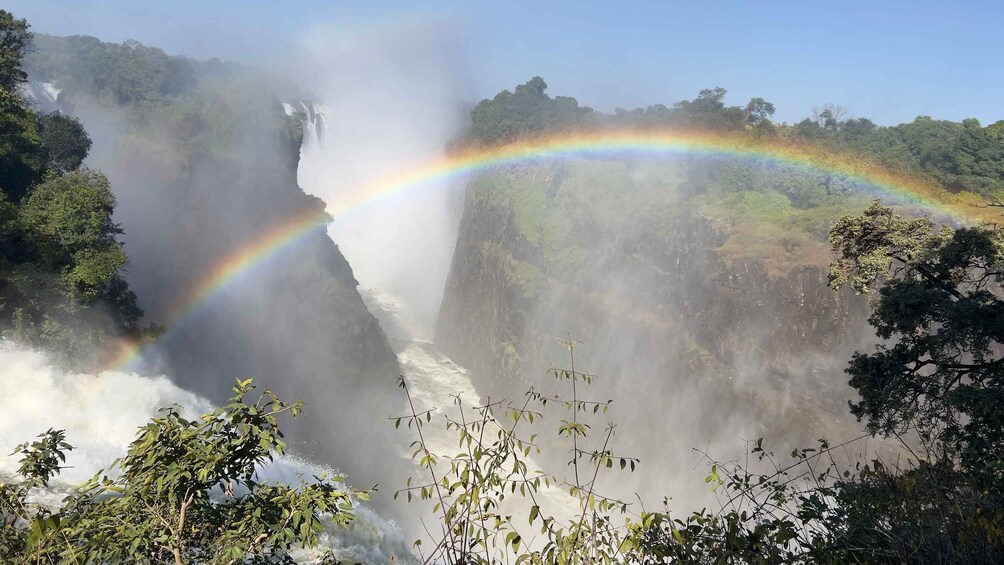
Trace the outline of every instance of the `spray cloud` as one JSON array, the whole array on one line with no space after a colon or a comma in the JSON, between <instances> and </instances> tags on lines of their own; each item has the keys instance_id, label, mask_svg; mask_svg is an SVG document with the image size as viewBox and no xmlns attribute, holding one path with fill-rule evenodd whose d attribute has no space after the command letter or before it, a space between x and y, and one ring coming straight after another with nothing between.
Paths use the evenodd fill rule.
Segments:
<instances>
[{"instance_id":1,"label":"spray cloud","mask_svg":"<svg viewBox=\"0 0 1004 565\"><path fill-rule=\"evenodd\" d=\"M404 22L391 29L349 32L326 25L317 25L303 36L297 81L314 94L325 127L321 139L308 140L303 148L298 179L304 190L323 199L329 206L336 207L340 201L357 199L375 181L441 156L448 141L456 135L465 117L459 101L466 97L466 80L453 26L442 22ZM456 187L440 186L419 193L402 195L380 206L368 208L335 222L329 229L333 239L340 245L364 288L379 288L401 297L426 334L431 327L448 271L459 218Z\"/></svg>"}]
</instances>

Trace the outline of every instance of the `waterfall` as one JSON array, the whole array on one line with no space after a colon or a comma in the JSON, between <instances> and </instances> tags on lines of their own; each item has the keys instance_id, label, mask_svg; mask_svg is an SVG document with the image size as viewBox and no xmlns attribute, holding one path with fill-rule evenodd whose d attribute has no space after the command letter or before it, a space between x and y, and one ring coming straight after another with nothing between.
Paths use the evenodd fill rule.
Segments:
<instances>
[{"instance_id":1,"label":"waterfall","mask_svg":"<svg viewBox=\"0 0 1004 565\"><path fill-rule=\"evenodd\" d=\"M31 101L36 109L42 112L51 112L59 110L59 96L62 90L57 88L55 84L50 82L43 82L29 81L22 86L22 93L24 97Z\"/></svg>"},{"instance_id":2,"label":"waterfall","mask_svg":"<svg viewBox=\"0 0 1004 565\"><path fill-rule=\"evenodd\" d=\"M0 344L0 398L4 399L4 409L0 414L0 447L5 455L11 453L16 445L31 440L38 434L50 428L66 430L67 440L75 448L67 454L66 466L48 488L38 494L38 502L55 507L74 488L125 454L139 427L146 424L163 407L178 405L186 418L193 418L214 408L207 400L176 386L166 376L151 377L108 371L96 375L75 373L57 369L40 353L19 348L7 342ZM294 556L299 562L310 562L328 549L347 562L381 563L410 556L408 544L396 526L381 519L366 507L358 506L352 525L346 529L326 521L319 548L297 550ZM291 456L282 456L258 469L259 479L291 484L331 471ZM11 476L17 471L17 456L0 456L0 476Z\"/></svg>"},{"instance_id":3,"label":"waterfall","mask_svg":"<svg viewBox=\"0 0 1004 565\"><path fill-rule=\"evenodd\" d=\"M304 139L298 173L299 185L307 192L323 198L334 218L329 234L351 263L365 303L389 337L418 412L433 410L456 419L455 395L460 396L468 408L483 403L469 372L438 350L432 340L432 320L438 310L458 230L460 187L444 183L413 194L408 193L345 212L340 203L365 200L372 182L440 156L447 141L434 135L421 136L429 127L408 128L408 118L363 120L362 112L372 112L370 105L338 104L337 99L329 105L302 104ZM537 496L546 514L568 519L579 505L563 487L543 487ZM457 439L455 431L446 429L445 424L435 422L422 428L430 450L439 454L454 453ZM506 509L514 515L526 515L530 504L514 496L506 502ZM425 470L413 465L411 473L416 482L426 479ZM424 530L408 526L407 533L414 538L427 538ZM415 513L431 510L431 504L418 503ZM410 452L399 454L406 464L412 459ZM406 485L387 485L389 493ZM531 468L539 468L529 456L526 461Z\"/></svg>"},{"instance_id":4,"label":"waterfall","mask_svg":"<svg viewBox=\"0 0 1004 565\"><path fill-rule=\"evenodd\" d=\"M309 101L281 102L284 113L291 117L300 116L302 120L303 141L304 147L320 147L323 142L327 109L322 105Z\"/></svg>"}]
</instances>

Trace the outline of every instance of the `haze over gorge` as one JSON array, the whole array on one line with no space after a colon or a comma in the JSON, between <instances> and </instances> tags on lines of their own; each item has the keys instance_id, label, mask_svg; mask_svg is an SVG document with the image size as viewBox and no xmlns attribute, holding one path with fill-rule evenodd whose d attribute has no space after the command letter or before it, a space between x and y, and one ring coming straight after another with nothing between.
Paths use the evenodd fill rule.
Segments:
<instances>
[{"instance_id":1,"label":"haze over gorge","mask_svg":"<svg viewBox=\"0 0 1004 565\"><path fill-rule=\"evenodd\" d=\"M949 120L925 115L892 126L889 112L872 120L825 99L786 109L791 96L738 72L732 92L713 84L632 109L624 108L655 91L644 82L628 93L633 65L588 80L559 72L554 86L499 49L498 59L474 60L496 36L451 15L386 17L282 15L257 47L238 31L270 9L247 8L229 50L216 38L192 39L185 48L86 35L85 23L0 10L0 314L0 554L4 563L997 563L1004 561L1004 240L999 224L1004 192L1004 115L986 117L986 106L957 100ZM540 42L540 68L554 70L554 57L580 62L593 45L569 19ZM595 45L631 47L596 30ZM579 23L603 21L589 6ZM710 76L681 61L682 74Z\"/></svg>"}]
</instances>

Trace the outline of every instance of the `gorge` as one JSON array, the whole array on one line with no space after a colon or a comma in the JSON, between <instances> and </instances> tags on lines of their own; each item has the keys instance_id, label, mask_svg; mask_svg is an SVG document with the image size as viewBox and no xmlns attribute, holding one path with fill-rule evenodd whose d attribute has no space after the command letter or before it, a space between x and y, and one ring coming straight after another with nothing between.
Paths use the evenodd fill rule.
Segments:
<instances>
[{"instance_id":1,"label":"gorge","mask_svg":"<svg viewBox=\"0 0 1004 565\"><path fill-rule=\"evenodd\" d=\"M910 233L959 233L990 218L1004 168L1004 126L925 119L895 126L832 117L774 125L773 105L757 97L744 106L726 106L724 89L704 90L693 100L605 114L550 93L540 76L474 105L458 100L458 79L433 30L424 44L393 40L364 54L337 42L312 44L290 76L217 60L196 61L135 42L106 43L92 37L38 35L25 63L31 111L77 118L92 142L82 169L104 172L114 198L114 233L129 261L120 272L146 325L140 339L102 340L126 351L67 360L7 336L0 346L0 393L9 410L0 421L0 439L9 450L46 429L63 429L74 446L62 476L35 496L54 507L79 485L124 454L137 429L172 404L189 420L226 404L236 379L306 403L303 414L284 425L290 450L255 471L264 481L322 483L325 472L343 476L349 486L377 491L352 503L355 520L346 530L327 517L318 548L293 551L299 562L319 562L325 549L337 558L370 563L414 560L430 527L422 517L444 511L441 493L409 506L394 498L424 480L438 490L463 455L428 464L428 455L459 450L456 422L471 415L454 407L490 405L498 423L487 429L503 438L519 424L530 469L556 477L529 502L510 499L502 513L574 517L597 503L592 488L601 467L615 466L606 446L592 453L567 439L613 437L624 474L610 482L604 496L638 502L637 518L666 496L679 516L718 504L721 461L740 462L765 437L781 455L823 439L841 446L849 462L891 460L911 452L921 440L862 432L861 413L847 413L862 389L846 376L863 351L895 351L895 331L876 332L876 299L861 295L859 280L837 289L840 222L884 203L911 220L933 218ZM599 461L586 498L582 498L578 461ZM520 423L531 400L543 398L556 411ZM576 430L580 411L596 414L588 432ZM5 477L17 475L19 463L9 456L0 462ZM111 314L97 307L87 314L112 327ZM522 547L545 548L545 522L540 539L525 539ZM504 551L519 552L519 536L505 538ZM948 240L925 238L928 253ZM218 501L234 496L224 488L212 492Z\"/></svg>"}]
</instances>

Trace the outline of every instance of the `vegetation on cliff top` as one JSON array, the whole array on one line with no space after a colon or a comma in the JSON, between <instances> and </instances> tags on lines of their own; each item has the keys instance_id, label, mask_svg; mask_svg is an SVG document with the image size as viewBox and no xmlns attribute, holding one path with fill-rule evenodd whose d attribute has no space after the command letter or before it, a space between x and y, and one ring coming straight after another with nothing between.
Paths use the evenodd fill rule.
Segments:
<instances>
[{"instance_id":1,"label":"vegetation on cliff top","mask_svg":"<svg viewBox=\"0 0 1004 565\"><path fill-rule=\"evenodd\" d=\"M122 232L111 218L116 203L105 175L80 167L92 143L78 120L60 113L38 113L20 94L27 75L21 63L33 40L26 22L0 10L0 178L0 330L5 335L47 350L63 361L89 362L100 344L118 336L141 334L138 323L143 313L121 275L128 262L117 236Z\"/></svg>"},{"instance_id":2,"label":"vegetation on cliff top","mask_svg":"<svg viewBox=\"0 0 1004 565\"><path fill-rule=\"evenodd\" d=\"M542 78L536 77L512 91L503 91L490 100L483 100L471 111L471 128L459 143L497 144L541 134L601 127L617 127L700 129L728 132L745 132L749 135L787 140L796 143L820 145L847 151L872 159L892 168L925 174L954 193L963 190L990 196L1001 190L1004 176L1004 119L982 128L977 119L967 119L959 123L919 116L913 122L892 126L879 126L865 118L848 118L846 109L829 104L813 110L813 116L795 124L775 124L770 119L775 110L774 105L757 96L742 106L728 106L725 102L726 90L720 87L702 90L695 99L676 102L670 107L660 104L628 111L619 109L611 116L579 105L575 98L562 96L550 97L546 92L547 84ZM807 202L794 202L798 206L812 205Z\"/></svg>"},{"instance_id":3,"label":"vegetation on cliff top","mask_svg":"<svg viewBox=\"0 0 1004 565\"><path fill-rule=\"evenodd\" d=\"M548 172L528 172L524 169L492 171L473 185L475 193L498 192L484 197L511 209L527 242L540 248L545 255L565 252L576 242L547 236L573 231L567 224L586 214L603 227L624 216L614 212L636 203L630 214L669 202L701 210L726 236L718 251L725 261L748 259L764 261L770 273L780 277L793 267L810 263L823 268L828 261L826 234L828 226L844 213L865 208L870 200L866 187L853 179L833 172L792 166L757 158L697 158L677 160L679 170L667 175L665 167L637 158L618 164L615 159L577 159L553 164ZM864 118L848 119L843 108L828 106L814 110L814 116L793 125L772 123L774 105L758 97L741 106L727 106L724 88L703 90L695 99L607 115L579 105L575 98L548 96L544 79L538 77L477 105L471 113L471 127L456 144L495 145L553 133L610 128L660 128L701 129L760 140L768 140L807 150L845 154L888 168L918 175L943 188L945 200L973 200L983 197L998 197L1004 186L1004 120L983 128L974 119L956 123L921 116L911 123L883 128ZM568 209L569 192L589 193ZM658 180L638 189L647 176Z\"/></svg>"}]
</instances>

